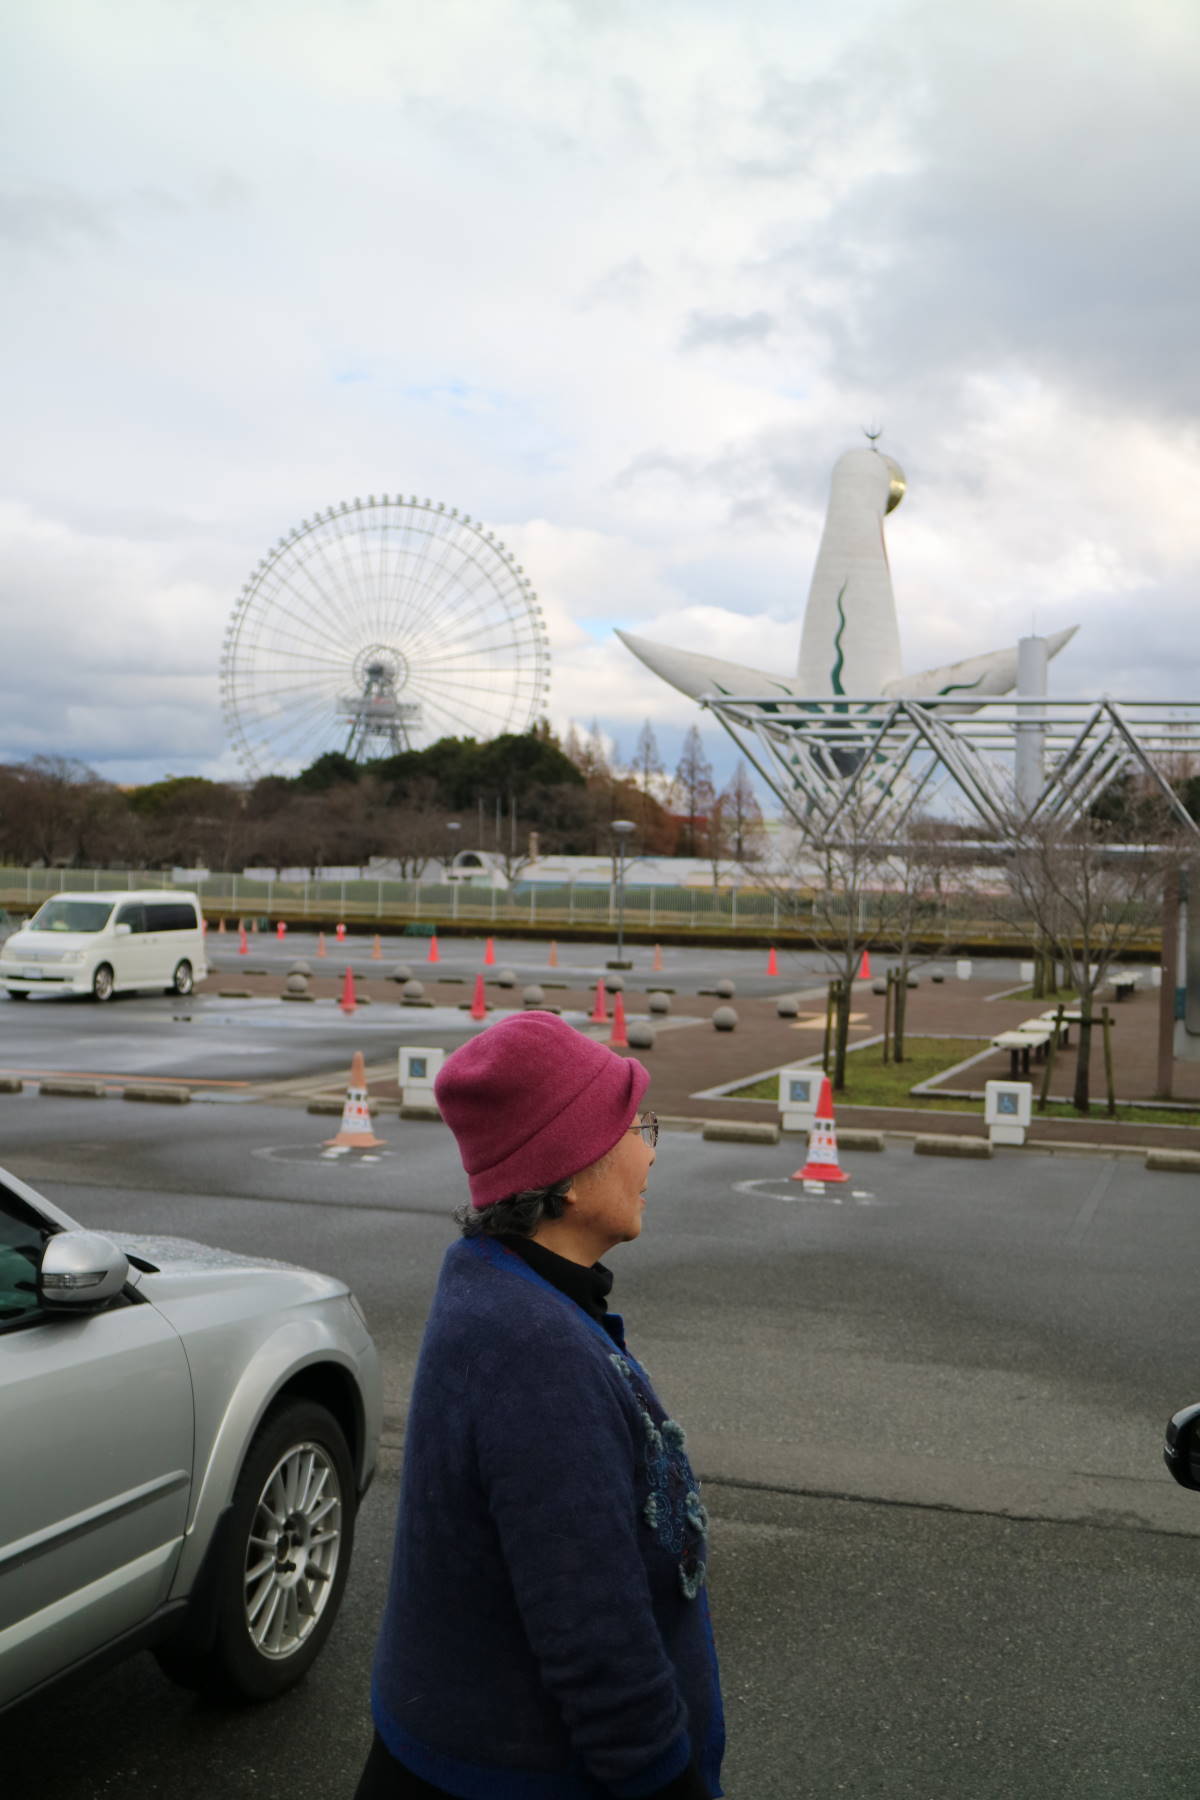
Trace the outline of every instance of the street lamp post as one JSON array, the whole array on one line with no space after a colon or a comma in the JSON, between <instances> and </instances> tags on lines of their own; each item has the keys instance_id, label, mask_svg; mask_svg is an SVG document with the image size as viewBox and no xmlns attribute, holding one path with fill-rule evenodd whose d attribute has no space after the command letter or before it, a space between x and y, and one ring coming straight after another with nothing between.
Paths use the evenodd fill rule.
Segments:
<instances>
[{"instance_id":1,"label":"street lamp post","mask_svg":"<svg viewBox=\"0 0 1200 1800\"><path fill-rule=\"evenodd\" d=\"M625 856L629 840L637 829L635 822L624 820L613 820L610 826L615 842L614 854L617 907L617 959L606 964L610 968L619 969L632 968L632 963L624 960L624 890Z\"/></svg>"}]
</instances>

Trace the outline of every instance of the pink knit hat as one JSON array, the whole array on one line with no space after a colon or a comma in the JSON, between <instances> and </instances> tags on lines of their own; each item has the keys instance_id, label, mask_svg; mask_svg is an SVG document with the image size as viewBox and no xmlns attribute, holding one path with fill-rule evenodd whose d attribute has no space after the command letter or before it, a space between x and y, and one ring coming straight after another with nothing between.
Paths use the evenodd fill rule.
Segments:
<instances>
[{"instance_id":1,"label":"pink knit hat","mask_svg":"<svg viewBox=\"0 0 1200 1800\"><path fill-rule=\"evenodd\" d=\"M639 1060L622 1058L548 1012L531 1011L496 1022L451 1054L434 1080L439 1110L456 1138L474 1206L481 1209L525 1190L548 1186L587 1167L613 1148L635 1117L651 1076Z\"/></svg>"}]
</instances>

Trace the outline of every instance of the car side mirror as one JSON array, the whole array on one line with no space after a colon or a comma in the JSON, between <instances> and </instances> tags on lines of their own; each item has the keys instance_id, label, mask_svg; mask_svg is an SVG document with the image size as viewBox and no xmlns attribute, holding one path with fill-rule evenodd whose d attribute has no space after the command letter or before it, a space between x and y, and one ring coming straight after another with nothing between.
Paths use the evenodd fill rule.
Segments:
<instances>
[{"instance_id":1,"label":"car side mirror","mask_svg":"<svg viewBox=\"0 0 1200 1800\"><path fill-rule=\"evenodd\" d=\"M43 1305L51 1309L84 1310L100 1306L121 1292L130 1277L130 1265L124 1252L108 1237L91 1231L66 1231L50 1236L44 1247L38 1274L38 1292Z\"/></svg>"},{"instance_id":2,"label":"car side mirror","mask_svg":"<svg viewBox=\"0 0 1200 1800\"><path fill-rule=\"evenodd\" d=\"M114 928L114 936L126 936L131 935L132 928L129 923L122 922L117 924Z\"/></svg>"},{"instance_id":3,"label":"car side mirror","mask_svg":"<svg viewBox=\"0 0 1200 1800\"><path fill-rule=\"evenodd\" d=\"M1163 1452L1165 1465L1179 1485L1200 1491L1200 1403L1194 1403L1175 1414L1168 1423Z\"/></svg>"}]
</instances>

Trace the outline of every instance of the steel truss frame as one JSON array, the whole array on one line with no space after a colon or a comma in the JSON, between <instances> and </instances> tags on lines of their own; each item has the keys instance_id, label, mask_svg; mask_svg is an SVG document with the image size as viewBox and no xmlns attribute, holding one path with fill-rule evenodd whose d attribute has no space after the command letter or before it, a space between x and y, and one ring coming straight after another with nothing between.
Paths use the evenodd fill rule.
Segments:
<instances>
[{"instance_id":1,"label":"steel truss frame","mask_svg":"<svg viewBox=\"0 0 1200 1800\"><path fill-rule=\"evenodd\" d=\"M1172 788L1161 765L1174 757L1200 756L1200 704L1151 701L1028 699L1005 696L973 701L967 714L960 699L803 699L712 694L699 702L714 714L800 826L831 843L901 826L920 802L947 787L957 790L989 834L1009 832L1018 803L1014 774L1021 745L1035 772L1033 786L1021 797L1019 811L1029 825L1068 824L1082 816L1116 779L1137 768L1159 789L1184 830L1200 840L1200 828Z\"/></svg>"}]
</instances>

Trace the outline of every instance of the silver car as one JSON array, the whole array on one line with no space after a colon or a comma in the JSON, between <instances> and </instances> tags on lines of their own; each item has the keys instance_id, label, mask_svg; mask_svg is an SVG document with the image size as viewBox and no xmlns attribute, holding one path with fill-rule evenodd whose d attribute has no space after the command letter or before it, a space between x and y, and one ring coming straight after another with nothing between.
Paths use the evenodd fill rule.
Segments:
<instances>
[{"instance_id":1,"label":"silver car","mask_svg":"<svg viewBox=\"0 0 1200 1800\"><path fill-rule=\"evenodd\" d=\"M234 1255L183 1240L91 1232L0 1168L0 1709L93 1659L151 1644L168 1674L193 1688L244 1699L267 1699L299 1681L319 1652L336 1616L348 1572L357 1506L373 1477L382 1412L378 1357L357 1302L342 1281L265 1259Z\"/></svg>"}]
</instances>

